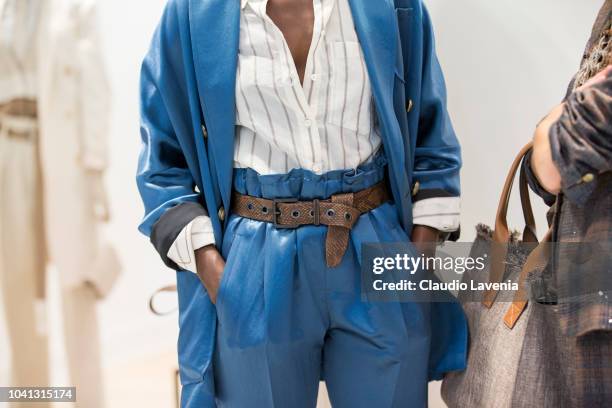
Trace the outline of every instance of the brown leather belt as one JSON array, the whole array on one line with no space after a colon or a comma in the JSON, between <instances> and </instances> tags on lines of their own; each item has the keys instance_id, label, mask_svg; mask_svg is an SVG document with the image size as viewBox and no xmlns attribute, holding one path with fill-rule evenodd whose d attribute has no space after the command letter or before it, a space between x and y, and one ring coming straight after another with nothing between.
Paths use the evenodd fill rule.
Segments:
<instances>
[{"instance_id":1,"label":"brown leather belt","mask_svg":"<svg viewBox=\"0 0 612 408\"><path fill-rule=\"evenodd\" d=\"M11 116L21 116L34 119L38 117L37 107L37 103L35 100L24 98L17 98L4 103L0 103L0 114L5 114Z\"/></svg>"},{"instance_id":2,"label":"brown leather belt","mask_svg":"<svg viewBox=\"0 0 612 408\"><path fill-rule=\"evenodd\" d=\"M265 199L244 195L234 192L233 197L232 212L242 217L272 223L278 228L296 228L306 225L325 225L329 227L326 238L326 262L329 267L334 267L340 264L348 245L349 233L361 214L371 211L392 198L384 181L369 188L353 193L345 193L332 195L330 199L323 200L301 201L294 199Z\"/></svg>"}]
</instances>

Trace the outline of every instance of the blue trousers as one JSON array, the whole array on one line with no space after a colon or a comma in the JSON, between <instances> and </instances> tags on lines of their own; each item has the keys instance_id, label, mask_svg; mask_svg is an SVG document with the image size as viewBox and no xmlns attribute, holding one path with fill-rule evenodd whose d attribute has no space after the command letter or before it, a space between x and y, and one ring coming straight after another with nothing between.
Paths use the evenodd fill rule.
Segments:
<instances>
[{"instance_id":1,"label":"blue trousers","mask_svg":"<svg viewBox=\"0 0 612 408\"><path fill-rule=\"evenodd\" d=\"M333 407L426 407L431 333L430 305L426 303L368 302L361 301L360 270L361 242L408 242L409 238L401 227L393 203L386 203L361 217L351 232L351 241L340 266L327 268L325 261L326 226L306 226L296 229L277 229L273 225L232 215L228 222L222 250L227 263L221 283L216 304L218 323L215 342L214 369L216 402L219 407L316 407L319 379L324 378ZM384 157L380 156L375 161L356 170L331 172L320 176L304 170L293 170L289 174L261 176L251 170L240 169L235 172L234 189L243 194L267 198L323 199L337 193L355 192L369 187L384 179Z\"/></svg>"}]
</instances>

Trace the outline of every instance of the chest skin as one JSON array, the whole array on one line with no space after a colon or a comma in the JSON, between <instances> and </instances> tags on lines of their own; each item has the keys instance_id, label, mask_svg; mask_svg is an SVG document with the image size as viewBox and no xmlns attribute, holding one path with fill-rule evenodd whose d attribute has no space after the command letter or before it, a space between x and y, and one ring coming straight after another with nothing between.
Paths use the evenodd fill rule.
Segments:
<instances>
[{"instance_id":1,"label":"chest skin","mask_svg":"<svg viewBox=\"0 0 612 408\"><path fill-rule=\"evenodd\" d=\"M307 60L313 34L314 18L313 0L269 0L267 4L266 12L283 34L291 52L301 83L303 84Z\"/></svg>"}]
</instances>

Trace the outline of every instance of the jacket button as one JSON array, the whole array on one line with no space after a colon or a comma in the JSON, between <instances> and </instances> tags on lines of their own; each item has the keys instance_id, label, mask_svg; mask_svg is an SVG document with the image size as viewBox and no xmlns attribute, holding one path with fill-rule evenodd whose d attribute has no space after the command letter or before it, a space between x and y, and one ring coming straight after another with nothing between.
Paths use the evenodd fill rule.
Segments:
<instances>
[{"instance_id":1,"label":"jacket button","mask_svg":"<svg viewBox=\"0 0 612 408\"><path fill-rule=\"evenodd\" d=\"M407 103L406 108L407 113L411 112L411 111L413 107L413 100L411 99L409 99Z\"/></svg>"},{"instance_id":2,"label":"jacket button","mask_svg":"<svg viewBox=\"0 0 612 408\"><path fill-rule=\"evenodd\" d=\"M201 125L202 131L203 136L205 140L208 138L208 132L205 126L203 125Z\"/></svg>"},{"instance_id":3,"label":"jacket button","mask_svg":"<svg viewBox=\"0 0 612 408\"><path fill-rule=\"evenodd\" d=\"M218 211L218 214L217 214L220 221L223 222L225 219L225 210L223 206L221 206Z\"/></svg>"},{"instance_id":4,"label":"jacket button","mask_svg":"<svg viewBox=\"0 0 612 408\"><path fill-rule=\"evenodd\" d=\"M585 183L589 183L593 181L595 177L593 173L588 173L584 175L583 174L582 181Z\"/></svg>"},{"instance_id":5,"label":"jacket button","mask_svg":"<svg viewBox=\"0 0 612 408\"><path fill-rule=\"evenodd\" d=\"M420 182L418 181L416 181L413 187L412 194L412 196L416 196L418 193L420 189Z\"/></svg>"}]
</instances>

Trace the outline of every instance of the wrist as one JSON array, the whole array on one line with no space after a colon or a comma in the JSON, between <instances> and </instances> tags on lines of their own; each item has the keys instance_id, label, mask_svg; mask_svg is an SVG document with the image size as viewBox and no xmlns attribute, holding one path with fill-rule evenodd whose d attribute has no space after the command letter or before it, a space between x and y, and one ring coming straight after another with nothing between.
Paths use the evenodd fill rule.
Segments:
<instances>
[{"instance_id":1,"label":"wrist","mask_svg":"<svg viewBox=\"0 0 612 408\"><path fill-rule=\"evenodd\" d=\"M205 272L219 262L222 258L215 245L214 244L210 244L195 250L196 267L197 273L201 278Z\"/></svg>"},{"instance_id":2,"label":"wrist","mask_svg":"<svg viewBox=\"0 0 612 408\"><path fill-rule=\"evenodd\" d=\"M412 232L411 238L412 242L418 250L427 256L433 256L435 253L437 242L439 241L440 231L432 227L423 225L415 225Z\"/></svg>"},{"instance_id":3,"label":"wrist","mask_svg":"<svg viewBox=\"0 0 612 408\"><path fill-rule=\"evenodd\" d=\"M530 164L534 174L540 185L547 191L553 194L558 194L561 188L561 176L552 158L550 142L550 130L554 122L547 120L538 126L534 139L534 146Z\"/></svg>"},{"instance_id":4,"label":"wrist","mask_svg":"<svg viewBox=\"0 0 612 408\"><path fill-rule=\"evenodd\" d=\"M199 248L195 249L196 256L199 254L203 255L204 254L209 253L212 251L216 251L216 247L214 244L210 244Z\"/></svg>"},{"instance_id":5,"label":"wrist","mask_svg":"<svg viewBox=\"0 0 612 408\"><path fill-rule=\"evenodd\" d=\"M440 235L440 231L433 227L425 225L417 225L419 224L413 226L412 238L417 239L420 241L432 241L437 242Z\"/></svg>"}]
</instances>

